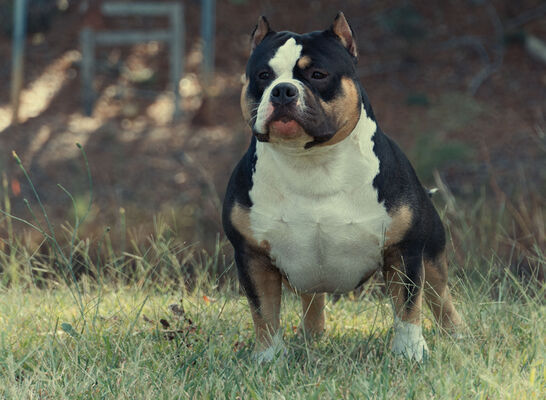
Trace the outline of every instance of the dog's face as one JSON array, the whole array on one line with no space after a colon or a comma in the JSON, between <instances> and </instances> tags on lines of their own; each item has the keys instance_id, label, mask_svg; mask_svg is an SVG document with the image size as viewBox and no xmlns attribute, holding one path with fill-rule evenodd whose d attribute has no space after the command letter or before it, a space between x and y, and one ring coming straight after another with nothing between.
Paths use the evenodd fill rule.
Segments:
<instances>
[{"instance_id":1,"label":"dog's face","mask_svg":"<svg viewBox=\"0 0 546 400\"><path fill-rule=\"evenodd\" d=\"M330 29L300 35L289 32L273 32L265 18L261 17L252 37L251 54L246 70L246 80L241 95L241 104L243 115L257 139L263 142L278 143L292 148L307 149L317 145L322 146L336 143L347 137L353 130L360 116L361 106L361 94L356 78L355 66L357 58L356 44L351 29L342 13L339 13Z\"/></svg>"}]
</instances>

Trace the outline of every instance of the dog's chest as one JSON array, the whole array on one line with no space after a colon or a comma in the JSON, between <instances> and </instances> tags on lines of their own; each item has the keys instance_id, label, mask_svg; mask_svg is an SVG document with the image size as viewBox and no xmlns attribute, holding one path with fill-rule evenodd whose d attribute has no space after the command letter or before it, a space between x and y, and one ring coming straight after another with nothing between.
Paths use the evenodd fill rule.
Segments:
<instances>
[{"instance_id":1,"label":"dog's chest","mask_svg":"<svg viewBox=\"0 0 546 400\"><path fill-rule=\"evenodd\" d=\"M311 155L290 156L277 151L269 144L258 143L256 165L250 197L253 203L250 212L251 229L257 242L268 241L270 248L270 255L276 266L286 275L292 286L299 290L307 292L343 292L353 290L362 279L381 265L385 232L391 220L383 204L379 203L376 189L372 185L373 179L379 172L379 161L372 150L371 138L354 135L331 148L320 149Z\"/></svg>"}]
</instances>

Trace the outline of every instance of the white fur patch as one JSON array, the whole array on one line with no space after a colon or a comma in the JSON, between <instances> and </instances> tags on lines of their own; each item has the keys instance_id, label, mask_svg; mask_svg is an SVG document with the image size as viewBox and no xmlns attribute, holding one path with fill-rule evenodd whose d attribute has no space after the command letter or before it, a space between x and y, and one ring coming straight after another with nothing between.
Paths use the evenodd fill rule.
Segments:
<instances>
[{"instance_id":1,"label":"white fur patch","mask_svg":"<svg viewBox=\"0 0 546 400\"><path fill-rule=\"evenodd\" d=\"M269 61L269 65L275 73L276 78L264 91L258 110L255 126L255 130L260 133L265 133L267 120L271 114L273 108L270 103L271 92L276 85L280 83L292 83L298 88L299 106L303 108L303 85L299 80L293 79L293 69L301 55L302 45L297 44L294 38L289 38L283 45L279 47L273 58Z\"/></svg>"},{"instance_id":2,"label":"white fur patch","mask_svg":"<svg viewBox=\"0 0 546 400\"><path fill-rule=\"evenodd\" d=\"M301 55L302 45L296 43L295 38L289 38L283 45L279 47L275 55L269 62L270 67L272 68L275 73L277 77L286 76L292 77L292 73L293 69Z\"/></svg>"},{"instance_id":3,"label":"white fur patch","mask_svg":"<svg viewBox=\"0 0 546 400\"><path fill-rule=\"evenodd\" d=\"M421 325L417 325L403 321L396 317L394 325L394 336L392 348L393 353L403 355L410 359L413 359L420 362L428 351L428 347L422 334L422 329Z\"/></svg>"},{"instance_id":4,"label":"white fur patch","mask_svg":"<svg viewBox=\"0 0 546 400\"><path fill-rule=\"evenodd\" d=\"M263 351L255 353L254 356L255 360L259 363L270 362L276 357L282 356L286 354L286 348L281 334L277 332L272 338L272 344L268 348Z\"/></svg>"},{"instance_id":5,"label":"white fur patch","mask_svg":"<svg viewBox=\"0 0 546 400\"><path fill-rule=\"evenodd\" d=\"M373 151L373 136L376 130L376 125L362 108L360 119L350 136L335 145L306 149L290 149L279 144L257 142L256 147L257 160L252 189L249 194L253 204L250 210L251 229L257 242L265 240L271 245L270 254L274 263L287 277L292 286L303 292L346 292L354 289L364 276L377 269L382 264L382 251L385 233L391 221L384 204L378 202L378 194L372 183L379 172L379 160Z\"/></svg>"}]
</instances>

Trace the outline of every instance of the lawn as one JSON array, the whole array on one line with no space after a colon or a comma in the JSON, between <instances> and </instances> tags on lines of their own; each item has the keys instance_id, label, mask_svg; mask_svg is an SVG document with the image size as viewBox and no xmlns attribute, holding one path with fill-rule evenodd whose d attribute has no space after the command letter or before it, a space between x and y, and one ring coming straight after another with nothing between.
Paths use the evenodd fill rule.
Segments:
<instances>
[{"instance_id":1,"label":"lawn","mask_svg":"<svg viewBox=\"0 0 546 400\"><path fill-rule=\"evenodd\" d=\"M546 367L544 357L546 324L543 289L535 290L522 286L508 273L505 280L493 283L485 276L482 281L460 278L453 283L458 306L469 328L463 339L455 340L440 333L428 312L424 315L425 336L430 348L428 359L420 365L391 355L390 350L392 316L387 297L376 291L343 297L335 303L331 298L327 305L327 331L321 339L309 342L299 334L300 312L296 296L288 292L283 299L283 323L288 352L271 363L259 364L252 359L253 330L246 300L228 285L221 289L205 284L188 292L160 284L146 285L97 284L85 278L77 285L45 289L15 287L1 290L0 296L0 397L11 399L85 399L89 398L136 399L222 398L261 399L329 399L352 398L391 399L405 398L428 399L542 399L546 393ZM493 300L490 295L493 284L499 296Z\"/></svg>"}]
</instances>

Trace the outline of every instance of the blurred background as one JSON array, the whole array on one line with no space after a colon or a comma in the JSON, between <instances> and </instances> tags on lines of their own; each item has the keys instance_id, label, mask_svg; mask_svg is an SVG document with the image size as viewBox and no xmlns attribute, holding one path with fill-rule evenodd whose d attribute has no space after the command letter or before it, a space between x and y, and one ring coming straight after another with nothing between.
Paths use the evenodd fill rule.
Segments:
<instances>
[{"instance_id":1,"label":"blurred background","mask_svg":"<svg viewBox=\"0 0 546 400\"><path fill-rule=\"evenodd\" d=\"M32 217L23 200L28 199L34 210L38 208L30 187L11 154L15 149L33 180L53 223L69 230L75 216L84 214L92 192L93 200L89 215L80 231L80 238L98 239L109 226L113 249L145 242L155 233L160 220L167 221L179 240L198 249L212 249L222 238L220 207L230 172L247 147L251 135L241 116L239 101L242 75L249 52L249 37L260 15L266 15L274 30L289 30L300 33L327 28L339 10L343 10L356 33L359 55L358 72L383 130L402 146L426 186L440 186L442 194L435 200L449 228L449 217L464 214L467 222L454 236L456 256L463 260L465 233L494 218L502 219L502 239L490 241L513 267L531 271L536 248L545 248L544 211L546 187L545 127L546 95L546 2L531 0L370 1L217 0L208 14L214 40L202 41L203 1L168 1L183 5L182 73L175 82L180 101L177 109L170 78L172 47L155 40L127 45L96 45L92 88L94 95L89 116L82 101L82 53L80 32L171 30L168 16L107 16L102 11L102 1L68 0L28 0L23 77L16 121L13 117L12 35L14 31L14 0L0 0L0 173L4 177L0 198L9 200L12 214L31 221ZM14 228L28 244L40 244L44 237L23 224L15 223ZM75 142L83 144L90 166L94 186L91 193L85 166ZM483 244L487 248L490 236L498 235L498 230L483 230ZM214 50L213 68L207 64L207 49ZM62 184L74 197L76 207L57 184ZM9 232L0 223L0 238L4 242ZM489 218L471 214L478 209Z\"/></svg>"}]
</instances>

